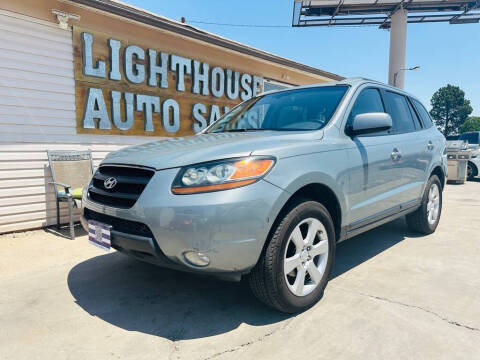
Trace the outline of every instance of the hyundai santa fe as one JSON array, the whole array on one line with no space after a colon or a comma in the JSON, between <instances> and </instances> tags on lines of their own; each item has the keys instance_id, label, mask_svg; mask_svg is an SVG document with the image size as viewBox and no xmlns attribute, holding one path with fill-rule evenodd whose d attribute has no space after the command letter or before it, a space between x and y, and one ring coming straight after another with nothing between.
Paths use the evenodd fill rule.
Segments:
<instances>
[{"instance_id":1,"label":"hyundai santa fe","mask_svg":"<svg viewBox=\"0 0 480 360\"><path fill-rule=\"evenodd\" d=\"M158 141L126 148L109 154L100 165L83 195L82 222L92 242L106 248L110 247L141 260L169 268L211 275L234 281L246 276L253 292L262 302L283 312L298 312L315 304L322 296L333 266L337 243L404 215L409 228L424 234L434 233L440 219L446 170L446 140L433 124L425 108L418 99L396 88L365 79L348 79L342 81L287 89L261 94L240 104L197 135Z\"/></svg>"}]
</instances>

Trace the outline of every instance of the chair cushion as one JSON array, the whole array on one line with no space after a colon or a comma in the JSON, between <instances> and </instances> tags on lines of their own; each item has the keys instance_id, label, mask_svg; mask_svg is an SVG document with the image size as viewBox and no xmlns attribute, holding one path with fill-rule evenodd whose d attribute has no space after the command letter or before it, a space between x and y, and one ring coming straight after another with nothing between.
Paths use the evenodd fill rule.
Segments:
<instances>
[{"instance_id":1,"label":"chair cushion","mask_svg":"<svg viewBox=\"0 0 480 360\"><path fill-rule=\"evenodd\" d=\"M83 188L73 188L75 189L70 189L69 192L75 200L76 199L81 199L82 197ZM65 191L59 191L59 195L62 196L66 196L66 195Z\"/></svg>"}]
</instances>

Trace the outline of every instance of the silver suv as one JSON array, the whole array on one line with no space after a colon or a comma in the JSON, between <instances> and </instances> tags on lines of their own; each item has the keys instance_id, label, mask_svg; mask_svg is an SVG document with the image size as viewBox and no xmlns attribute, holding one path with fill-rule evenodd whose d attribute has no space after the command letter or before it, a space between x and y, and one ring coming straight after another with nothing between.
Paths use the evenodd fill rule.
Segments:
<instances>
[{"instance_id":1,"label":"silver suv","mask_svg":"<svg viewBox=\"0 0 480 360\"><path fill-rule=\"evenodd\" d=\"M89 232L90 241L105 248L111 246L121 252L160 266L238 280L245 274L255 295L263 302L284 312L297 312L313 306L322 296L333 266L337 243L404 215L411 229L426 234L434 232L440 219L446 170L446 140L433 124L428 113L418 99L396 88L365 79L348 79L343 81L264 93L240 104L198 135L153 142L128 148L109 154L100 165L83 197L83 225Z\"/></svg>"}]
</instances>

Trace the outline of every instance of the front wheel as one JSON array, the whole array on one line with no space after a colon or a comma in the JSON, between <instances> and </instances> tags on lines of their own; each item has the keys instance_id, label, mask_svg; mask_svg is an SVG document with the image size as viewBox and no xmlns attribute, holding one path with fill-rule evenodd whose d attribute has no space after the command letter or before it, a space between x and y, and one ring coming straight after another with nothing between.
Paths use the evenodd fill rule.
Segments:
<instances>
[{"instance_id":1,"label":"front wheel","mask_svg":"<svg viewBox=\"0 0 480 360\"><path fill-rule=\"evenodd\" d=\"M327 209L321 204L315 201L299 200L284 213L274 229L267 247L263 252L257 264L249 276L249 281L252 291L262 302L283 312L292 313L304 310L315 304L322 296L332 268L335 254L335 232L333 222Z\"/></svg>"},{"instance_id":2,"label":"front wheel","mask_svg":"<svg viewBox=\"0 0 480 360\"><path fill-rule=\"evenodd\" d=\"M411 230L425 234L432 234L436 229L440 219L442 208L442 189L440 181L436 175L432 175L427 183L420 207L415 212L411 213L406 216L407 224Z\"/></svg>"}]
</instances>

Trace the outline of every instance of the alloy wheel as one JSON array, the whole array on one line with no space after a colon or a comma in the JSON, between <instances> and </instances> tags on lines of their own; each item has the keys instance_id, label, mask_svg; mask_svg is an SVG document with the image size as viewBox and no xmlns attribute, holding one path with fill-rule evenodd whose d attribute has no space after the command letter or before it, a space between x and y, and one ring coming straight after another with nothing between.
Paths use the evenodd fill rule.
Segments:
<instances>
[{"instance_id":1,"label":"alloy wheel","mask_svg":"<svg viewBox=\"0 0 480 360\"><path fill-rule=\"evenodd\" d=\"M439 214L440 204L440 192L437 184L433 183L435 184L432 184L429 190L427 208L427 218L430 225L434 225L437 220Z\"/></svg>"},{"instance_id":2,"label":"alloy wheel","mask_svg":"<svg viewBox=\"0 0 480 360\"><path fill-rule=\"evenodd\" d=\"M329 247L328 242L328 235L324 226L318 219L312 218L308 218L301 221L294 229L290 235L285 249L284 258L284 274L287 286L292 293L297 296L306 296L316 289L323 277L327 263Z\"/></svg>"}]
</instances>

